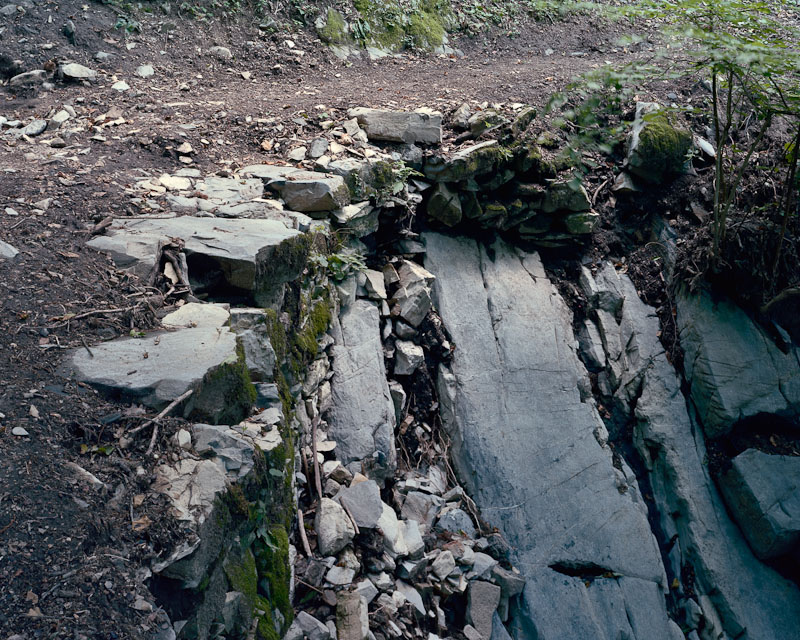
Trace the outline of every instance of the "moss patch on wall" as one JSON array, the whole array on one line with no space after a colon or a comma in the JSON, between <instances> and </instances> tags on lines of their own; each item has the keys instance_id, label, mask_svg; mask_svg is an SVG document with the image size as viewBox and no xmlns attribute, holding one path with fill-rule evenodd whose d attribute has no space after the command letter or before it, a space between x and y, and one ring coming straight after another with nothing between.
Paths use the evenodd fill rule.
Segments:
<instances>
[{"instance_id":1,"label":"moss patch on wall","mask_svg":"<svg viewBox=\"0 0 800 640\"><path fill-rule=\"evenodd\" d=\"M331 44L346 44L352 41L347 26L341 13L333 8L328 8L324 23L317 30L319 36L322 41Z\"/></svg>"},{"instance_id":2,"label":"moss patch on wall","mask_svg":"<svg viewBox=\"0 0 800 640\"><path fill-rule=\"evenodd\" d=\"M256 400L257 394L245 362L244 351L241 344L237 343L236 352L236 359L225 363L206 373L197 390L193 395L190 417L195 420L216 424L236 424L247 416Z\"/></svg>"}]
</instances>

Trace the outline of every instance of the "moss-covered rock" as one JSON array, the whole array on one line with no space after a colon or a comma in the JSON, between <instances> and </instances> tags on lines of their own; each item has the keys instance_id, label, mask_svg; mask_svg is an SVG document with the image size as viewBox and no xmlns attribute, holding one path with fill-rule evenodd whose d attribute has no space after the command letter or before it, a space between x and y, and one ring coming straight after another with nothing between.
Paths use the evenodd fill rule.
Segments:
<instances>
[{"instance_id":1,"label":"moss-covered rock","mask_svg":"<svg viewBox=\"0 0 800 640\"><path fill-rule=\"evenodd\" d=\"M318 35L322 41L328 44L347 44L352 42L347 25L341 13L332 7L328 9L324 18L318 18L316 25Z\"/></svg>"},{"instance_id":2,"label":"moss-covered rock","mask_svg":"<svg viewBox=\"0 0 800 640\"><path fill-rule=\"evenodd\" d=\"M640 103L637 107L636 119L628 143L628 154L627 159L629 170L640 178L652 183L661 183L667 176L684 172L687 166L687 157L692 144L692 134L688 130L674 126L667 113L654 103Z\"/></svg>"},{"instance_id":3,"label":"moss-covered rock","mask_svg":"<svg viewBox=\"0 0 800 640\"><path fill-rule=\"evenodd\" d=\"M206 373L192 397L190 418L202 422L213 424L235 424L244 419L250 412L257 396L245 362L244 350L238 343L235 357Z\"/></svg>"}]
</instances>

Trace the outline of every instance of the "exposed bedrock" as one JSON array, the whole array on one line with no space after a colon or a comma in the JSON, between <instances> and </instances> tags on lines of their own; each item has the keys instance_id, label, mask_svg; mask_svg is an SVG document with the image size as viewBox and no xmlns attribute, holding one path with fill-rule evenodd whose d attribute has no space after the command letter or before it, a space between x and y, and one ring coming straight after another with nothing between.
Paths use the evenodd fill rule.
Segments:
<instances>
[{"instance_id":1,"label":"exposed bedrock","mask_svg":"<svg viewBox=\"0 0 800 640\"><path fill-rule=\"evenodd\" d=\"M701 638L728 638L768 640L775 638L800 638L800 593L796 587L757 559L729 515L709 472L703 431L682 394L679 380L658 338L659 322L654 309L644 304L627 276L618 274L608 263L593 277L586 268L580 281L592 309L587 325L603 338L600 344L582 343L584 357L598 363L620 405L634 414L634 442L647 470L663 540L667 541L666 555L674 600L684 614L682 622L687 630L695 630ZM696 352L708 354L722 347L724 331L693 338ZM732 381L727 375L716 383L725 387L724 398L737 398ZM750 377L740 376L738 398L745 398L749 392ZM691 324L684 319L683 326L702 333L700 321ZM722 367L719 358L711 357L710 367ZM692 400L698 399L692 384ZM707 392L719 394L715 386ZM610 315L603 308L615 310Z\"/></svg>"},{"instance_id":2,"label":"exposed bedrock","mask_svg":"<svg viewBox=\"0 0 800 640\"><path fill-rule=\"evenodd\" d=\"M615 639L684 638L677 625L667 615L664 594L668 587L659 549L649 525L645 507L632 472L624 463L614 466L605 428L592 402L585 370L575 354L571 314L547 277L537 255L522 253L500 241L486 248L472 240L428 233L426 268L436 275L434 300L456 346L451 370L440 370L439 387L442 419L453 441L452 461L486 518L501 529L516 552L516 561L528 580L520 609L512 616L511 627L516 640L579 638Z\"/></svg>"}]
</instances>

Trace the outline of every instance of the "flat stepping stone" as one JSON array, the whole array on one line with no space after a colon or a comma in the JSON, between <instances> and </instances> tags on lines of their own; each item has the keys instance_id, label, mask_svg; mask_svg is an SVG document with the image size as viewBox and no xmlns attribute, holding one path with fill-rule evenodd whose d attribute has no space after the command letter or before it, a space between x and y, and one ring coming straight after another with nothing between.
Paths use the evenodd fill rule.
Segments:
<instances>
[{"instance_id":1,"label":"flat stepping stone","mask_svg":"<svg viewBox=\"0 0 800 640\"><path fill-rule=\"evenodd\" d=\"M157 332L142 338L121 338L94 346L89 349L79 348L69 352L61 368L61 374L89 384L111 396L161 409L191 389L194 393L185 404L184 415L215 423L224 419L241 420L249 407L249 403L230 402L231 398L245 398L247 394L238 389L243 383L235 371L240 368L236 335L226 329L200 327L168 332Z\"/></svg>"}]
</instances>

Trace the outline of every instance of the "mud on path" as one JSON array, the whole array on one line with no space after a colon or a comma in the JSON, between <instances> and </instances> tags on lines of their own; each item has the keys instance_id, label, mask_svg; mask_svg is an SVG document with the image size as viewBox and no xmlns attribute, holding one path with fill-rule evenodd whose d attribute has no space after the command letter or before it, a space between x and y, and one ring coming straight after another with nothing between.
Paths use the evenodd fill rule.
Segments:
<instances>
[{"instance_id":1,"label":"mud on path","mask_svg":"<svg viewBox=\"0 0 800 640\"><path fill-rule=\"evenodd\" d=\"M87 85L57 83L52 90L19 91L0 86L0 116L30 122L68 105L76 112L70 124L77 130L53 148L50 133L36 138L0 138L0 238L21 251L14 261L0 261L0 603L0 638L139 638L159 629L160 616L139 598L146 573L141 569L179 533L160 501L147 491L157 457L144 457L149 431L140 434L126 451L116 447L119 435L153 417L144 410L104 399L92 389L63 380L57 371L66 347L90 348L99 341L156 327L159 303L139 282L116 270L108 258L84 247L93 226L107 216L133 214L147 206L133 187L135 181L190 165L205 174L225 172L253 162L285 161L288 150L320 131L320 120L341 121L348 107L435 108L447 114L464 101L541 104L578 73L631 54L613 44L620 28L586 16L522 26L516 39L488 35L455 41L464 57L406 55L377 61L340 62L307 32L279 33L262 39L251 26L204 26L178 19L169 39L158 31L158 19L143 20L143 33L126 36L114 27L117 16L108 6L68 4L30 3L24 15L2 20L0 51L32 70L52 59L72 59L98 71L97 81ZM229 46L234 58L222 62L204 53L211 44ZM165 420L156 449L161 452L181 421ZM60 29L68 17L77 23L75 47L67 42ZM135 74L139 65L153 65L154 75L142 79ZM110 86L123 79L131 88L121 94ZM92 59L101 50L114 54L106 63ZM93 474L97 483L80 476L73 463ZM29 435L11 434L19 426Z\"/></svg>"}]
</instances>

